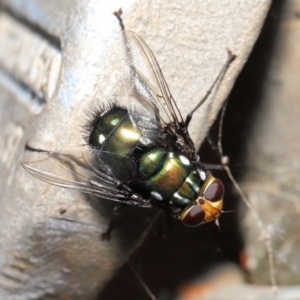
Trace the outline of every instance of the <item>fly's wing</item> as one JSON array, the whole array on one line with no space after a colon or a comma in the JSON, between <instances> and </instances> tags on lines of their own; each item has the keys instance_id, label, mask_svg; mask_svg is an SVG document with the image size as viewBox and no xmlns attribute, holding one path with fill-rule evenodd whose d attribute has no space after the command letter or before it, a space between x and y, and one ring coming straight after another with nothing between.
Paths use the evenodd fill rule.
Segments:
<instances>
[{"instance_id":1,"label":"fly's wing","mask_svg":"<svg viewBox=\"0 0 300 300\"><path fill-rule=\"evenodd\" d=\"M125 92L127 99L127 106L134 128L142 132L143 139L142 143L146 144L151 142L154 138L160 134L161 127L168 125L173 127L176 133L184 122L179 110L173 98L157 61L150 48L142 38L136 34L130 31L123 31L123 40L124 44L123 59L123 77Z\"/></svg>"},{"instance_id":2,"label":"fly's wing","mask_svg":"<svg viewBox=\"0 0 300 300\"><path fill-rule=\"evenodd\" d=\"M84 156L75 157L74 155L49 152L43 152L47 157L43 160L27 163L22 163L22 165L27 172L36 178L43 181L60 187L73 189L85 193L89 194L108 200L131 205L137 205L141 207L150 208L151 206L150 201L131 191L129 187L106 173L105 171L96 169L89 164ZM42 166L49 164L55 167L55 174L46 171L35 165ZM67 174L62 176L56 174Z\"/></svg>"}]
</instances>

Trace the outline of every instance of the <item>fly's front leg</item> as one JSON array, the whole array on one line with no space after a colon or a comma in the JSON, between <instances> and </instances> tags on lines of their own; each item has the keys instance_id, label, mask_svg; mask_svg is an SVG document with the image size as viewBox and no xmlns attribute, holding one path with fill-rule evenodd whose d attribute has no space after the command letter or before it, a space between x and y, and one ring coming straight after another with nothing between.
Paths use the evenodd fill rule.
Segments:
<instances>
[{"instance_id":1,"label":"fly's front leg","mask_svg":"<svg viewBox=\"0 0 300 300\"><path fill-rule=\"evenodd\" d=\"M194 113L203 105L210 95L212 91L216 85L224 76L230 65L234 60L236 57L236 55L232 53L229 49L227 49L228 53L228 58L225 64L224 65L216 78L210 88L206 93L204 96L196 106L187 116L184 124L187 129Z\"/></svg>"}]
</instances>

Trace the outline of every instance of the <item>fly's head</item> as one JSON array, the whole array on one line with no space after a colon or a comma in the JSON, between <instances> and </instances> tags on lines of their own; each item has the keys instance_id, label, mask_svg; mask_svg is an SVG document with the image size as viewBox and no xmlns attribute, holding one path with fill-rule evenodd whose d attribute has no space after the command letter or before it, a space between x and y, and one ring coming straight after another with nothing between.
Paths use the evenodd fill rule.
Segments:
<instances>
[{"instance_id":1,"label":"fly's head","mask_svg":"<svg viewBox=\"0 0 300 300\"><path fill-rule=\"evenodd\" d=\"M210 175L205 181L201 187L197 196L195 200L193 201L183 209L178 218L183 222L184 225L191 227L195 227L207 222L215 221L218 226L218 219L222 212L223 204L224 191L224 187L222 181Z\"/></svg>"}]
</instances>

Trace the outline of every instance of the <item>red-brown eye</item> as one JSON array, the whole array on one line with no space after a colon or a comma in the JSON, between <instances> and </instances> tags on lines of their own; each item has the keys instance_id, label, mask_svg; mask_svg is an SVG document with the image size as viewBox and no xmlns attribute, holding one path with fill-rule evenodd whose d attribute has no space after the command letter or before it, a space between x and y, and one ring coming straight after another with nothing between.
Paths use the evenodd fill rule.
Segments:
<instances>
[{"instance_id":1,"label":"red-brown eye","mask_svg":"<svg viewBox=\"0 0 300 300\"><path fill-rule=\"evenodd\" d=\"M195 204L196 205L192 206L182 220L182 221L185 226L194 227L198 226L204 222L205 214L203 210L199 205Z\"/></svg>"},{"instance_id":2,"label":"red-brown eye","mask_svg":"<svg viewBox=\"0 0 300 300\"><path fill-rule=\"evenodd\" d=\"M211 184L207 187L203 194L203 197L208 200L212 202L216 202L222 199L223 199L224 193L224 187L222 181L219 179L215 178Z\"/></svg>"}]
</instances>

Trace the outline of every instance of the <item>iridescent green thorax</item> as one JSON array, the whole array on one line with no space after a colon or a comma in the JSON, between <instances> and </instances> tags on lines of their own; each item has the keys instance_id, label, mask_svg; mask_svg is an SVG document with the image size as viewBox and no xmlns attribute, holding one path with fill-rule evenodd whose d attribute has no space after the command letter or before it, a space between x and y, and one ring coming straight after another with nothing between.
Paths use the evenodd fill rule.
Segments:
<instances>
[{"instance_id":1,"label":"iridescent green thorax","mask_svg":"<svg viewBox=\"0 0 300 300\"><path fill-rule=\"evenodd\" d=\"M102 115L99 116L96 121L93 125L93 130L90 135L89 139L89 143L91 144L93 148L102 149L103 146L106 145L111 136L114 132L117 127L119 127L124 119L128 114L126 110L118 107L113 107L113 108Z\"/></svg>"},{"instance_id":2,"label":"iridescent green thorax","mask_svg":"<svg viewBox=\"0 0 300 300\"><path fill-rule=\"evenodd\" d=\"M119 107L114 107L100 117L94 127L89 140L95 152L98 159L105 163L109 168L114 176L121 180L129 180L135 176L136 176L137 169L136 164L132 156L135 149L140 138L140 133L134 130L128 114L127 110Z\"/></svg>"}]
</instances>

